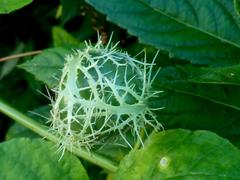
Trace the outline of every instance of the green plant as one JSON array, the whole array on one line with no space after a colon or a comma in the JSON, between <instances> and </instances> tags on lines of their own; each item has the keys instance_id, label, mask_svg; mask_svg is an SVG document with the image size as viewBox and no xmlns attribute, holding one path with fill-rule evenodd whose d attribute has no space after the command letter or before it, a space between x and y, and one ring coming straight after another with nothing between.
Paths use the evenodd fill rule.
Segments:
<instances>
[{"instance_id":1,"label":"green plant","mask_svg":"<svg viewBox=\"0 0 240 180\"><path fill-rule=\"evenodd\" d=\"M151 87L154 79L152 75L153 62L147 65L146 59L142 62L130 57L126 52L120 52L115 45L110 47L111 39L104 48L100 36L96 45L86 44L86 48L82 49L76 50L71 54L66 56L66 60L58 86L52 90L56 93L56 99L52 101L51 131L58 137L60 137L60 149L64 149L68 146L86 147L90 149L92 145L103 144L106 137L110 134L117 131L129 146L132 147L127 138L127 132L132 132L134 138L139 140L143 146L141 132L148 132L145 126L149 125L156 130L160 129L161 125L156 118L148 104L149 99L156 96L158 92L152 92Z\"/></svg>"},{"instance_id":2,"label":"green plant","mask_svg":"<svg viewBox=\"0 0 240 180\"><path fill-rule=\"evenodd\" d=\"M8 0L0 0L0 20L1 26L0 33L0 56L0 82L0 179L205 179L240 179L240 157L239 145L240 131L239 114L240 108L239 86L240 82L240 21L238 0L160 0L156 1L136 0L117 1L89 0L50 2L46 5L42 2ZM84 44L84 40L92 40Z\"/></svg>"}]
</instances>

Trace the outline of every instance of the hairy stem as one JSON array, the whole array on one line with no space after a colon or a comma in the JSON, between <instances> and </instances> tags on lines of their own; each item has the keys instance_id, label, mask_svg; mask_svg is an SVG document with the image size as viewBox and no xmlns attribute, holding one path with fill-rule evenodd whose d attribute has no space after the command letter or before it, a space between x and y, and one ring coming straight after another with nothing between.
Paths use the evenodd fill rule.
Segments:
<instances>
[{"instance_id":1,"label":"hairy stem","mask_svg":"<svg viewBox=\"0 0 240 180\"><path fill-rule=\"evenodd\" d=\"M48 132L47 127L40 124L35 121L29 117L20 112L7 104L2 100L0 98L0 112L1 112L14 120L29 129L43 137L44 137L51 141L55 143L59 142L57 137ZM76 148L72 148L71 151L76 155L82 158L99 166L111 172L116 172L117 168L117 164L114 162L104 157L92 152L91 153L84 149Z\"/></svg>"},{"instance_id":2,"label":"hairy stem","mask_svg":"<svg viewBox=\"0 0 240 180\"><path fill-rule=\"evenodd\" d=\"M12 55L1 58L0 57L0 62L7 61L13 59L24 57L29 56L40 54L42 51L40 50L36 50L38 51L34 51L23 53Z\"/></svg>"}]
</instances>

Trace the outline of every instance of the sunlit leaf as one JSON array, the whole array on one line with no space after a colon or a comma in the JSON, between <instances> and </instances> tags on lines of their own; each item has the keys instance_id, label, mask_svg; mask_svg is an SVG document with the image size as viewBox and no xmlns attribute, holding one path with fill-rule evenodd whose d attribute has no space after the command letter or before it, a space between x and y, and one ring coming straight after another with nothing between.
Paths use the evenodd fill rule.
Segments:
<instances>
[{"instance_id":1,"label":"sunlit leaf","mask_svg":"<svg viewBox=\"0 0 240 180\"><path fill-rule=\"evenodd\" d=\"M226 140L213 133L205 131L198 131L192 132L188 130L171 130L159 133L150 137L143 149L133 151L128 155L124 159L121 163L118 171L115 177L116 180L125 180L156 179L163 179L161 180L170 179L208 179L212 180L219 179L238 179L240 175L239 167L240 168L239 160L240 162L240 151Z\"/></svg>"}]
</instances>

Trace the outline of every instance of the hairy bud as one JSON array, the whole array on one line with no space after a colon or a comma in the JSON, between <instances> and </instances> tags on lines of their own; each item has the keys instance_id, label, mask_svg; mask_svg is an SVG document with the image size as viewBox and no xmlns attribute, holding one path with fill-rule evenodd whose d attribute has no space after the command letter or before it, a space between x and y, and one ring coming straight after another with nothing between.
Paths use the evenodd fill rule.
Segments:
<instances>
[{"instance_id":1,"label":"hairy bud","mask_svg":"<svg viewBox=\"0 0 240 180\"><path fill-rule=\"evenodd\" d=\"M112 133L118 133L131 148L131 146L126 137L126 132L130 131L134 139L138 139L142 144L142 139L140 135L140 131L146 132L146 127L150 127L157 130L161 128L161 124L157 120L152 110L148 105L148 99L155 96L158 92L151 91L151 85L154 79L152 75L152 70L154 62L147 64L146 59L142 62L130 57L127 53L119 51L116 46L110 47L110 42L105 48L99 39L96 45L86 44L86 49L77 50L72 54L66 56L66 62L62 71L62 75L58 87L54 89L56 96L52 105L51 130L60 138L61 150L68 146L84 147L89 148L98 143Z\"/></svg>"}]
</instances>

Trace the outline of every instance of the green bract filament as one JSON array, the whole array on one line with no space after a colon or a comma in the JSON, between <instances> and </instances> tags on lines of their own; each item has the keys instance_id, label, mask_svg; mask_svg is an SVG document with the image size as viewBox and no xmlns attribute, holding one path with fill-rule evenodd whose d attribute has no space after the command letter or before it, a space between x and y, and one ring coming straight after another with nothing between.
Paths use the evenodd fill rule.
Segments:
<instances>
[{"instance_id":1,"label":"green bract filament","mask_svg":"<svg viewBox=\"0 0 240 180\"><path fill-rule=\"evenodd\" d=\"M51 128L52 132L58 136L60 140L60 149L65 150L65 147L70 146L91 148L94 145L101 143L112 133L116 133L131 147L131 143L127 140L126 133L131 134L134 140L138 140L143 144L140 132L147 132L147 127L157 130L161 129L161 124L157 120L152 108L148 107L148 99L155 96L160 92L155 92L151 91L151 86L154 79L152 75L152 70L155 58L152 63L147 63L146 59L142 62L130 57L126 52L119 51L116 47L117 45L110 47L110 42L105 48L100 39L95 46L86 43L86 48L74 51L72 54L66 56L66 62L62 71L62 75L58 87L54 89L56 96L52 106Z\"/></svg>"}]
</instances>

